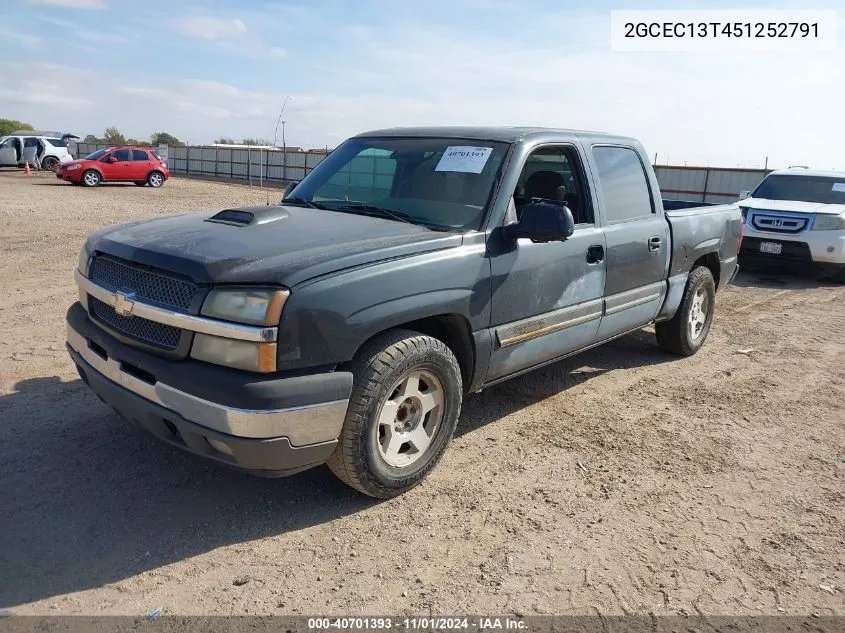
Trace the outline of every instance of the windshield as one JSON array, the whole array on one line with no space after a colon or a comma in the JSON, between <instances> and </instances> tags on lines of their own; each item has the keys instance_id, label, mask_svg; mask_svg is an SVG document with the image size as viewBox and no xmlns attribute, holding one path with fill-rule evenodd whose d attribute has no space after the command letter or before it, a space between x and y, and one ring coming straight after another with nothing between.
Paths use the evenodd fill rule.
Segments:
<instances>
[{"instance_id":1,"label":"windshield","mask_svg":"<svg viewBox=\"0 0 845 633\"><path fill-rule=\"evenodd\" d=\"M751 197L771 200L798 201L826 204L845 204L845 174L841 177L782 175L771 175L764 179L753 193Z\"/></svg>"},{"instance_id":2,"label":"windshield","mask_svg":"<svg viewBox=\"0 0 845 633\"><path fill-rule=\"evenodd\" d=\"M509 146L505 143L488 141L435 138L354 138L345 142L317 165L314 169L291 193L289 199L303 200L333 211L360 212L380 212L385 217L458 230L479 229L503 160Z\"/></svg>"},{"instance_id":3,"label":"windshield","mask_svg":"<svg viewBox=\"0 0 845 633\"><path fill-rule=\"evenodd\" d=\"M95 160L103 156L107 152L109 151L109 148L105 148L96 151L84 157L87 160Z\"/></svg>"}]
</instances>

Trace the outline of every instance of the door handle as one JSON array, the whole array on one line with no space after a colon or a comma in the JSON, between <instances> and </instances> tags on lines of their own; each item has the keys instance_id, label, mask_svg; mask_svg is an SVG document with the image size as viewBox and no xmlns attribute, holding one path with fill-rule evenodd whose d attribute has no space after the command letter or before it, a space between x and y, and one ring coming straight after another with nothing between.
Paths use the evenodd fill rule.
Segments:
<instances>
[{"instance_id":1,"label":"door handle","mask_svg":"<svg viewBox=\"0 0 845 633\"><path fill-rule=\"evenodd\" d=\"M592 245L587 248L586 255L586 261L590 264L600 263L604 258L604 247L601 245Z\"/></svg>"},{"instance_id":2,"label":"door handle","mask_svg":"<svg viewBox=\"0 0 845 633\"><path fill-rule=\"evenodd\" d=\"M653 236L649 238L648 245L649 251L658 251L662 246L662 239L658 236Z\"/></svg>"}]
</instances>

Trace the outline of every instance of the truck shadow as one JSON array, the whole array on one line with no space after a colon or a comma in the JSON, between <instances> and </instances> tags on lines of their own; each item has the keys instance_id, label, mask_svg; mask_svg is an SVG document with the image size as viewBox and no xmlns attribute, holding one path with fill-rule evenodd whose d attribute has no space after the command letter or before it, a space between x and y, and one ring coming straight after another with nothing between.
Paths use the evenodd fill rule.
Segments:
<instances>
[{"instance_id":1,"label":"truck shadow","mask_svg":"<svg viewBox=\"0 0 845 633\"><path fill-rule=\"evenodd\" d=\"M81 380L63 382L55 376L20 381L10 395L0 396L0 442L4 448L0 501L4 518L0 526L0 609L105 585L224 546L302 529L361 511L379 502L357 494L338 482L324 466L284 479L260 479L234 472L180 452L131 427L95 398ZM612 369L665 362L671 358L658 350L650 333L641 332L508 382L467 399L457 434L465 435L519 409Z\"/></svg>"}]
</instances>

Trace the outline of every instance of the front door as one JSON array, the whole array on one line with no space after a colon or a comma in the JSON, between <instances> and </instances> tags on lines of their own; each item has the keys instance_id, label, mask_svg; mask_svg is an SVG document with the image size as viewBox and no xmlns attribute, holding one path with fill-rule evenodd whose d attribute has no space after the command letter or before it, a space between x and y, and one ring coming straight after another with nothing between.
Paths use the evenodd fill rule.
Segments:
<instances>
[{"instance_id":1,"label":"front door","mask_svg":"<svg viewBox=\"0 0 845 633\"><path fill-rule=\"evenodd\" d=\"M577 148L569 144L537 147L526 159L512 202L512 213L518 218L521 206L534 197L564 203L570 207L576 222L574 234L565 241L538 243L525 239L509 242L501 237L499 230L491 233L490 246L492 277L492 301L491 324L494 335L494 347L488 372L488 382L541 364L577 350L595 341L602 314L605 282L604 237L602 229L596 225L586 180Z\"/></svg>"},{"instance_id":2,"label":"front door","mask_svg":"<svg viewBox=\"0 0 845 633\"><path fill-rule=\"evenodd\" d=\"M131 150L116 150L106 155L100 160L104 180L109 181L120 181L131 180Z\"/></svg>"},{"instance_id":3,"label":"front door","mask_svg":"<svg viewBox=\"0 0 845 633\"><path fill-rule=\"evenodd\" d=\"M654 203L652 192L640 154L634 148L612 145L594 145L591 150L596 168L595 181L604 216L603 221L607 250L607 274L605 288L605 312L599 332L599 339L604 340L646 325L655 317L665 297L670 253L670 236L668 223Z\"/></svg>"}]
</instances>

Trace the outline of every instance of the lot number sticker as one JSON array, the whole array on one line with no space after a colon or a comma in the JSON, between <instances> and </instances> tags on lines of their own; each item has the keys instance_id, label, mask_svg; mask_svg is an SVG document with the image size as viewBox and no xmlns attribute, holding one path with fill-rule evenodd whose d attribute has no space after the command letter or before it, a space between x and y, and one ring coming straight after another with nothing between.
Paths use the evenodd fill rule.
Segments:
<instances>
[{"instance_id":1,"label":"lot number sticker","mask_svg":"<svg viewBox=\"0 0 845 633\"><path fill-rule=\"evenodd\" d=\"M455 146L448 146L444 153L434 171L447 172L481 173L493 149L489 147Z\"/></svg>"},{"instance_id":2,"label":"lot number sticker","mask_svg":"<svg viewBox=\"0 0 845 633\"><path fill-rule=\"evenodd\" d=\"M832 187L832 191L837 192L845 192L845 183L837 182L835 183L834 183Z\"/></svg>"}]
</instances>

